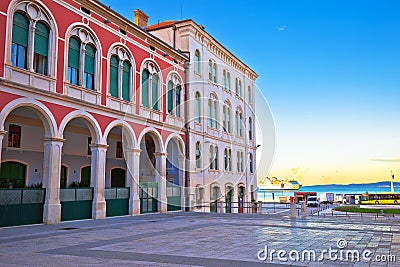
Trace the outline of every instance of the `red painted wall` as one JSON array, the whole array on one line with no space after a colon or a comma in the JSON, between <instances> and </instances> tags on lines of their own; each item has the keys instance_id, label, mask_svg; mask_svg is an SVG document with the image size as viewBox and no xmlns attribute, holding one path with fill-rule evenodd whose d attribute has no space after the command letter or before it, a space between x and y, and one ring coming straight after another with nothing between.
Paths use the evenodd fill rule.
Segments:
<instances>
[{"instance_id":1,"label":"red painted wall","mask_svg":"<svg viewBox=\"0 0 400 267\"><path fill-rule=\"evenodd\" d=\"M57 76L56 89L57 93L63 94L63 83L65 79L65 72L67 61L65 57L67 46L67 41L66 36L68 28L75 23L82 23L83 16L80 13L80 8L79 4L72 0L64 0L66 4L72 6L77 13L58 3L52 0L42 0L44 7L53 15L58 30L57 51L57 57L56 78ZM108 51L113 44L120 42L121 37L119 34L115 34L108 30L110 27L118 30L118 26L111 24L103 24L104 18L99 15L92 12L91 17L97 20L107 28L104 28L92 22L89 23L89 27L92 31L99 39L101 54L101 81L100 85L101 99L101 104L106 106L106 101L108 86L107 82L108 59ZM140 68L144 60L150 57L150 53L138 46L127 41L126 44L133 55L136 67L136 72L140 72ZM3 33L0 37L0 62L5 62L4 54L5 48L6 25L7 17L0 13L0 32ZM70 108L50 103L43 102L54 114L58 124L65 115L71 111ZM136 78L135 83L137 113L139 112L140 88L141 81L140 75L135 73ZM110 122L115 119L93 114L98 121L103 131ZM163 73L162 89L163 97L163 102L164 121L166 116L166 108L165 85L168 72ZM173 70L174 68L172 64L156 58L155 60L161 70ZM6 14L11 0L0 0L0 11ZM9 96L1 92L0 105L4 106L7 101L11 101ZM144 46L148 47L149 45L139 38L128 33L128 36ZM140 135L140 128L145 127L142 125L134 125L136 135ZM0 76L3 77L4 69L4 64L0 63ZM185 79L183 71L178 71L184 81ZM157 49L156 53L162 56L163 52Z\"/></svg>"}]
</instances>

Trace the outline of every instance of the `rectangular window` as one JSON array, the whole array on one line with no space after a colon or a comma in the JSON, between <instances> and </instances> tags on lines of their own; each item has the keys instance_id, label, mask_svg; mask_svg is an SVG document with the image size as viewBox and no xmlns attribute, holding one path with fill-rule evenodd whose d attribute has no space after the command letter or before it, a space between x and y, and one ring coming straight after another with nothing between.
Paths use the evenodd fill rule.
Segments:
<instances>
[{"instance_id":1,"label":"rectangular window","mask_svg":"<svg viewBox=\"0 0 400 267\"><path fill-rule=\"evenodd\" d=\"M69 83L76 85L78 85L79 82L78 69L74 68L69 66L68 69L68 79Z\"/></svg>"},{"instance_id":2,"label":"rectangular window","mask_svg":"<svg viewBox=\"0 0 400 267\"><path fill-rule=\"evenodd\" d=\"M21 126L20 126L12 124L9 125L8 140L8 147L20 148L21 132Z\"/></svg>"},{"instance_id":3,"label":"rectangular window","mask_svg":"<svg viewBox=\"0 0 400 267\"><path fill-rule=\"evenodd\" d=\"M116 146L116 158L123 158L123 148L122 143L121 141L117 141Z\"/></svg>"},{"instance_id":4,"label":"rectangular window","mask_svg":"<svg viewBox=\"0 0 400 267\"><path fill-rule=\"evenodd\" d=\"M39 55L41 54L34 53L33 64L34 70L35 72L40 74L47 75L47 56Z\"/></svg>"},{"instance_id":5,"label":"rectangular window","mask_svg":"<svg viewBox=\"0 0 400 267\"><path fill-rule=\"evenodd\" d=\"M92 155L92 153L90 145L92 142L92 137L88 137L87 141L88 139L87 146L87 155Z\"/></svg>"},{"instance_id":6,"label":"rectangular window","mask_svg":"<svg viewBox=\"0 0 400 267\"><path fill-rule=\"evenodd\" d=\"M84 76L84 87L91 90L94 90L94 75L89 73L86 73L85 71Z\"/></svg>"},{"instance_id":7,"label":"rectangular window","mask_svg":"<svg viewBox=\"0 0 400 267\"><path fill-rule=\"evenodd\" d=\"M12 65L17 67L26 69L26 47L23 46L15 43L12 43L11 51L11 55Z\"/></svg>"}]
</instances>

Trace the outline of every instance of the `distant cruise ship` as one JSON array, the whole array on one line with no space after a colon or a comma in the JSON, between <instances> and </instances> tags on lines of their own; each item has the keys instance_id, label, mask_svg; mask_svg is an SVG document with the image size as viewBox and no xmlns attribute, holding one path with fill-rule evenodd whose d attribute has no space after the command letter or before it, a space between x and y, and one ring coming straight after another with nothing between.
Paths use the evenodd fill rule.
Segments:
<instances>
[{"instance_id":1,"label":"distant cruise ship","mask_svg":"<svg viewBox=\"0 0 400 267\"><path fill-rule=\"evenodd\" d=\"M298 181L293 179L289 180L288 179L282 180L281 180L276 177L268 178L270 177L265 177L264 180L259 183L258 188L261 190L299 190L301 186Z\"/></svg>"}]
</instances>

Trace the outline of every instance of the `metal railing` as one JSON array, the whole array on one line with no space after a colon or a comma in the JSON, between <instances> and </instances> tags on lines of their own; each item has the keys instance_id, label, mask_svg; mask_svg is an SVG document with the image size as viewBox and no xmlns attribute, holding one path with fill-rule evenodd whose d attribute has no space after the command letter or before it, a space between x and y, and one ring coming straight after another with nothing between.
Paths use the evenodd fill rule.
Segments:
<instances>
[{"instance_id":1,"label":"metal railing","mask_svg":"<svg viewBox=\"0 0 400 267\"><path fill-rule=\"evenodd\" d=\"M60 200L61 202L70 201L76 201L93 200L93 193L94 189L92 188L64 188L60 189Z\"/></svg>"},{"instance_id":2,"label":"metal railing","mask_svg":"<svg viewBox=\"0 0 400 267\"><path fill-rule=\"evenodd\" d=\"M0 189L0 205L12 205L25 204L44 203L45 199L45 189L43 188L22 188L20 189L14 188L12 189Z\"/></svg>"},{"instance_id":3,"label":"metal railing","mask_svg":"<svg viewBox=\"0 0 400 267\"><path fill-rule=\"evenodd\" d=\"M122 187L116 187L112 188L105 188L105 198L106 200L117 199L129 199L130 188Z\"/></svg>"}]
</instances>

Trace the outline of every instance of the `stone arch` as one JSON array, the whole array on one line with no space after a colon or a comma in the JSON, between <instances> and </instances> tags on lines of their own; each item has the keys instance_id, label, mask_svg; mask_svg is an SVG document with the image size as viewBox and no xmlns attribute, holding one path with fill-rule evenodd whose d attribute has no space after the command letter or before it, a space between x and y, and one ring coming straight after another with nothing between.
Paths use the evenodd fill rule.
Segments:
<instances>
[{"instance_id":1,"label":"stone arch","mask_svg":"<svg viewBox=\"0 0 400 267\"><path fill-rule=\"evenodd\" d=\"M107 143L107 139L110 132L114 127L118 127L120 126L123 130L123 138L125 133L126 135L127 140L123 139L123 140L128 142L127 145L128 148L133 148L136 146L137 142L136 136L134 131L130 125L125 121L121 120L114 120L107 126L102 137L101 142L102 143Z\"/></svg>"},{"instance_id":2,"label":"stone arch","mask_svg":"<svg viewBox=\"0 0 400 267\"><path fill-rule=\"evenodd\" d=\"M97 144L101 143L102 139L101 138L101 129L96 119L90 114L86 112L79 110L71 112L65 116L60 124L59 131L59 137L62 138L65 130L65 128L70 121L74 119L81 118L84 123L85 123L91 134L93 142Z\"/></svg>"},{"instance_id":3,"label":"stone arch","mask_svg":"<svg viewBox=\"0 0 400 267\"><path fill-rule=\"evenodd\" d=\"M0 131L4 131L4 125L7 118L10 113L14 110L20 107L30 107L42 121L45 131L45 137L47 138L56 137L57 129L56 131L57 126L56 122L50 110L42 103L33 99L23 98L18 99L14 100L9 103L4 107L0 113Z\"/></svg>"},{"instance_id":4,"label":"stone arch","mask_svg":"<svg viewBox=\"0 0 400 267\"><path fill-rule=\"evenodd\" d=\"M165 142L165 146L163 147L167 148L170 141L176 142L177 145L180 150L181 154L184 155L185 153L185 143L181 136L177 133L171 133L167 138Z\"/></svg>"},{"instance_id":5,"label":"stone arch","mask_svg":"<svg viewBox=\"0 0 400 267\"><path fill-rule=\"evenodd\" d=\"M145 134L150 134L153 138L154 142L156 146L156 152L165 153L165 148L162 141L162 137L161 135L155 128L151 127L147 127L143 129L139 136L137 140L136 147L138 149L140 149L140 144Z\"/></svg>"}]
</instances>

